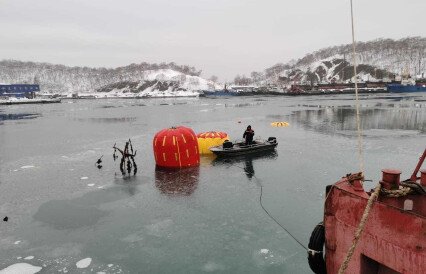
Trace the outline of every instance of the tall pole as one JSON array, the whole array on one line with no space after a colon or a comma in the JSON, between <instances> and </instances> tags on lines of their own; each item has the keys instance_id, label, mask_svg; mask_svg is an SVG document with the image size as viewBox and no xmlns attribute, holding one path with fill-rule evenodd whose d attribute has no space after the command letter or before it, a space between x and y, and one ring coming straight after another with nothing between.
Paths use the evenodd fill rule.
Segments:
<instances>
[{"instance_id":1,"label":"tall pole","mask_svg":"<svg viewBox=\"0 0 426 274\"><path fill-rule=\"evenodd\" d=\"M352 0L350 0L351 10L351 15L352 37L353 58L354 70L355 91L356 103L356 121L357 125L358 141L358 151L360 170L363 174L364 172L364 163L363 159L362 142L362 137L361 126L360 113L359 98L358 93L357 72L356 67L357 69L356 56L356 44L355 39L354 28L353 9Z\"/></svg>"},{"instance_id":2,"label":"tall pole","mask_svg":"<svg viewBox=\"0 0 426 274\"><path fill-rule=\"evenodd\" d=\"M344 82L345 72L344 70L346 66L346 53L344 53L344 66L342 70L342 82Z\"/></svg>"}]
</instances>

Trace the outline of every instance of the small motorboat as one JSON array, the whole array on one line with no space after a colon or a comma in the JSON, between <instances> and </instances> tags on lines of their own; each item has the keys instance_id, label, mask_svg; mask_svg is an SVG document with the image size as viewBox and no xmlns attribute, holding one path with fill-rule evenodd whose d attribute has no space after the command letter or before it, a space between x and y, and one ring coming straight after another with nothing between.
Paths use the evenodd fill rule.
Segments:
<instances>
[{"instance_id":1,"label":"small motorboat","mask_svg":"<svg viewBox=\"0 0 426 274\"><path fill-rule=\"evenodd\" d=\"M245 142L239 142L233 143L229 141L225 141L222 145L209 148L213 153L219 157L231 157L251 154L255 154L268 152L272 152L278 144L275 137L269 137L268 140L255 140L251 145L246 145Z\"/></svg>"}]
</instances>

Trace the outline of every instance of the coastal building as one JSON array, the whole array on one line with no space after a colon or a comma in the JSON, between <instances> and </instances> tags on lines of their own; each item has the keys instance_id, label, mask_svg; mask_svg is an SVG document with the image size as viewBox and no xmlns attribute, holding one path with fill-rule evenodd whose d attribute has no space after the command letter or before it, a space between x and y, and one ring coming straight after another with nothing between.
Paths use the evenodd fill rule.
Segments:
<instances>
[{"instance_id":1,"label":"coastal building","mask_svg":"<svg viewBox=\"0 0 426 274\"><path fill-rule=\"evenodd\" d=\"M0 97L4 97L25 98L32 99L35 97L35 93L40 91L40 88L38 84L0 84Z\"/></svg>"}]
</instances>

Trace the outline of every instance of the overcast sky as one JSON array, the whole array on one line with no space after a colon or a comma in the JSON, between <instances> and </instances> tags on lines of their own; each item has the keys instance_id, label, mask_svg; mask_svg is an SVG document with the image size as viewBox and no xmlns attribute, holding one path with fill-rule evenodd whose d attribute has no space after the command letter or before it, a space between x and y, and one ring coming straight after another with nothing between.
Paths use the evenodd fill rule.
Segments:
<instances>
[{"instance_id":1,"label":"overcast sky","mask_svg":"<svg viewBox=\"0 0 426 274\"><path fill-rule=\"evenodd\" d=\"M166 0L0 0L0 59L11 59L57 63L75 66L114 67L143 62L173 62L191 65L203 70L202 76L207 78L215 74L222 80L232 80L236 74L249 74L253 71L262 71L273 64L300 58L306 54L324 47L351 43L350 0ZM356 40L365 41L382 37L398 39L409 36L426 36L426 0L354 0Z\"/></svg>"}]
</instances>

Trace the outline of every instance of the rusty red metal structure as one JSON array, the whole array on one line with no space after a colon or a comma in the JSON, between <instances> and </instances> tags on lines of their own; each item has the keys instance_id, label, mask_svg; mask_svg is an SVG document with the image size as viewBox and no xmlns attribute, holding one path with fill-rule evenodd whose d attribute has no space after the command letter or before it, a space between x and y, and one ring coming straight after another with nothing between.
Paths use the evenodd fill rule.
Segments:
<instances>
[{"instance_id":1,"label":"rusty red metal structure","mask_svg":"<svg viewBox=\"0 0 426 274\"><path fill-rule=\"evenodd\" d=\"M421 170L421 177L416 177L426 157L426 148L410 179L400 182L400 170L382 170L382 178L380 182L384 190L401 189L408 184L413 184L419 191L401 195L397 197L393 197L380 194L378 198L373 204L359 242L347 267L346 273L373 273L384 274L407 273L426 273L426 197L425 193L426 179L426 170ZM333 185L329 187L325 204L323 225L325 229L325 258L326 272L319 270L315 273L337 273L348 252L353 243L353 237L362 217L369 198L372 192L365 192L359 185L361 179L350 179L350 176L346 176Z\"/></svg>"}]
</instances>

